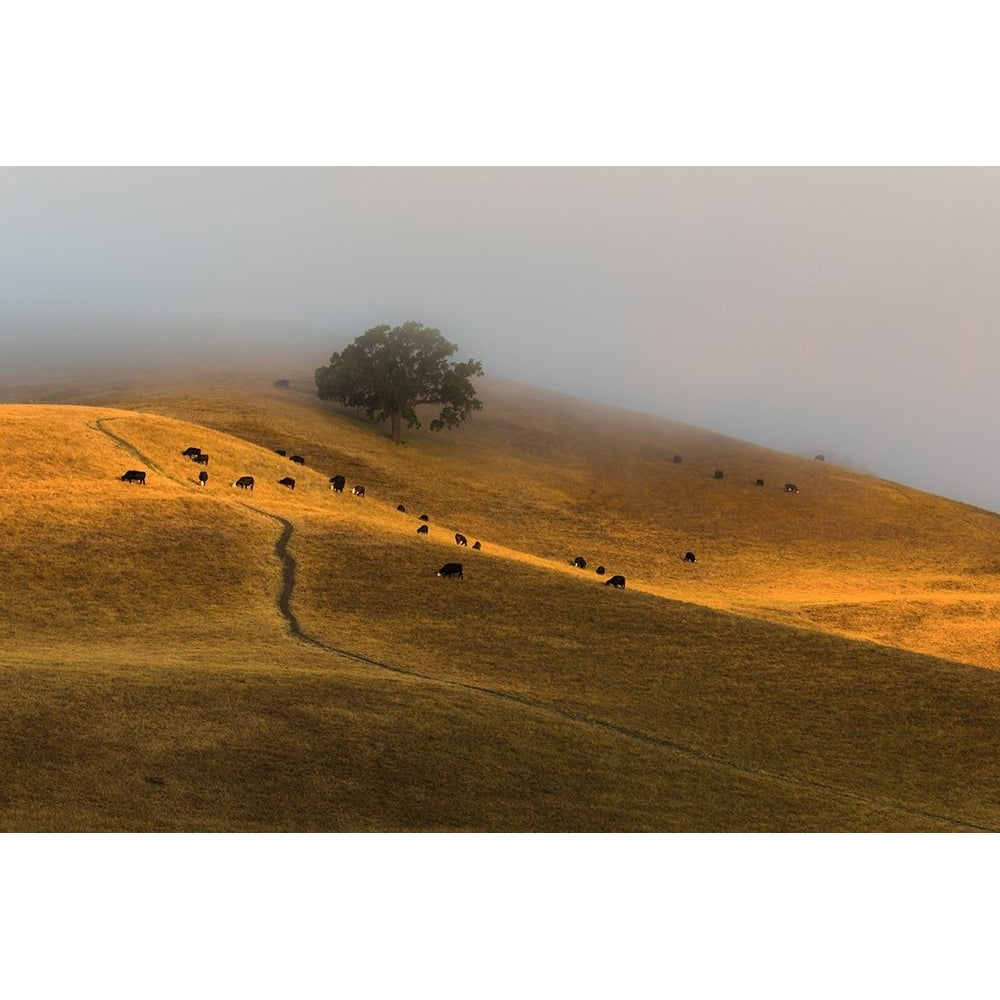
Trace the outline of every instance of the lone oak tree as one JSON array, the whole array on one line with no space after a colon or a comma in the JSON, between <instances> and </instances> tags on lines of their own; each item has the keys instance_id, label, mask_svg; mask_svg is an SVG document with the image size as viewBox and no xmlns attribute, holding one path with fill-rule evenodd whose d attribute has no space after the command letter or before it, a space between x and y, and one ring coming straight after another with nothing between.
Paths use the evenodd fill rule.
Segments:
<instances>
[{"instance_id":1,"label":"lone oak tree","mask_svg":"<svg viewBox=\"0 0 1000 1000\"><path fill-rule=\"evenodd\" d=\"M407 427L421 427L414 408L421 405L441 406L439 414L430 424L432 431L456 426L482 407L471 380L484 374L479 361L452 362L448 360L459 348L442 336L438 330L410 320L398 327L382 325L369 329L341 352L332 354L329 366L318 368L315 374L319 397L365 410L369 418L391 421L391 440L400 444L402 420L406 419Z\"/></svg>"}]
</instances>

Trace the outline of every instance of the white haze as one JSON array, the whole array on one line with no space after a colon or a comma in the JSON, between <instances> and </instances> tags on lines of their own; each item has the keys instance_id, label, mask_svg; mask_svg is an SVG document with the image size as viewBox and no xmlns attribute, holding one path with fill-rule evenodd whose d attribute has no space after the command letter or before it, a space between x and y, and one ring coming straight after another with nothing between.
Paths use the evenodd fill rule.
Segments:
<instances>
[{"instance_id":1,"label":"white haze","mask_svg":"<svg viewBox=\"0 0 1000 1000\"><path fill-rule=\"evenodd\" d=\"M20 366L79 363L180 352L242 353L254 350L314 350L316 366L371 325L415 319L437 328L489 371L544 387L693 423L787 452L833 456L876 474L992 509L1000 509L1000 472L993 460L995 371L1000 363L998 257L1000 234L1000 172L986 168L357 168L0 168L0 392Z\"/></svg>"}]
</instances>

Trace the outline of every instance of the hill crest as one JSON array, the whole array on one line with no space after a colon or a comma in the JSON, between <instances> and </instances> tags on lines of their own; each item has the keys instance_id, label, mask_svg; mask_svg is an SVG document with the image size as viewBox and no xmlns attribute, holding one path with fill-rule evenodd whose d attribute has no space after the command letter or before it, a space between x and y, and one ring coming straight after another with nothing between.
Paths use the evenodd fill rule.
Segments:
<instances>
[{"instance_id":1,"label":"hill crest","mask_svg":"<svg viewBox=\"0 0 1000 1000\"><path fill-rule=\"evenodd\" d=\"M129 464L120 442L130 440L172 487L150 475L147 489L196 488L198 469L179 452L194 442L212 455L208 496L235 503L230 483L247 473L261 480L253 502L277 517L297 512L338 520L346 510L369 530L401 535L417 529L395 507L432 514L432 543L452 540L455 531L482 542L489 553L568 573L576 555L626 576L633 590L988 666L1000 666L1000 561L988 557L1000 533L997 515L847 469L762 448L694 427L496 380L487 381L484 412L445 436L418 430L400 449L368 422L317 400L294 379L291 392L258 380L216 380L209 391L190 381L124 400L136 409L81 406L87 427L108 430L106 446L118 435L119 465ZM51 451L59 432L47 423L69 408L32 404L0 407L12 445L7 462L33 467L31 484L50 476L53 488L80 487L82 473L108 477L110 453L79 441ZM327 481L336 472L366 486L366 501L349 508L333 503ZM295 468L275 452L304 453L307 465ZM274 485L286 474L296 478L295 492ZM793 480L800 491L790 495L782 487ZM687 551L696 552L696 564L682 561Z\"/></svg>"}]
</instances>

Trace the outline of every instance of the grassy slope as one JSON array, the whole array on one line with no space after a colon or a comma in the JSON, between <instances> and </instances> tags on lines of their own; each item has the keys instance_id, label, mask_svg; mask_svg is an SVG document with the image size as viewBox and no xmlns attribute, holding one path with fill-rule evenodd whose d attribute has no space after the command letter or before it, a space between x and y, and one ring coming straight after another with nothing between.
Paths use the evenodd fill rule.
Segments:
<instances>
[{"instance_id":1,"label":"grassy slope","mask_svg":"<svg viewBox=\"0 0 1000 1000\"><path fill-rule=\"evenodd\" d=\"M317 401L307 372L301 372L288 392L275 392L265 377L149 385L130 390L118 384L107 390L117 405L171 415L223 430L268 448L283 447L305 454L311 465L365 483L372 496L423 509L452 530L563 565L578 554L665 596L988 666L1000 666L1000 519L997 515L827 463L797 458L680 424L496 381L485 385L486 410L461 428L443 435L411 431L406 446L395 449L380 430ZM689 548L699 556L694 567L680 560ZM780 489L789 480L801 488L794 496ZM72 398L99 402L99 392ZM726 472L722 482L712 478L716 468ZM679 467L670 461L676 452L685 459Z\"/></svg>"},{"instance_id":2,"label":"grassy slope","mask_svg":"<svg viewBox=\"0 0 1000 1000\"><path fill-rule=\"evenodd\" d=\"M361 420L337 415L304 392L274 392L263 379L199 386L189 380L109 392L123 408L0 407L5 447L2 483L4 603L2 824L11 829L937 829L1000 825L991 739L1000 713L1000 674L819 632L832 629L874 638L993 665L997 574L982 554L997 534L994 516L830 466L799 460L684 427L502 385L488 386L486 412L452 435L414 434L397 449ZM293 525L289 550L297 563L292 609L315 645L294 640L276 608L283 568L274 547L284 524ZM624 594L567 565L576 553L630 576ZM189 443L211 452L209 488L195 486L196 467L178 454ZM366 500L330 494L325 479L336 471L369 487ZM465 582L438 580L435 567L457 557L468 567ZM115 477L129 467L151 469L147 487L123 485ZM455 548L453 531L483 539L482 554ZM272 452L277 446L306 455L309 466L298 470ZM227 485L247 471L259 479L252 496ZM419 511L431 514L431 536L415 535ZM274 484L289 472L299 480L294 494ZM795 497L775 488L790 478L803 488ZM700 556L693 568L679 560L689 546Z\"/></svg>"}]
</instances>

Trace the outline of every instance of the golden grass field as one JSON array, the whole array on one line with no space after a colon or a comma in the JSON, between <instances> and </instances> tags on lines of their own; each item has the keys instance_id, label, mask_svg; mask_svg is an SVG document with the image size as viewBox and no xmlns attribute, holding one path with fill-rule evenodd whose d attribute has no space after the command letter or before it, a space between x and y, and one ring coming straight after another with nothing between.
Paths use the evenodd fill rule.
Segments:
<instances>
[{"instance_id":1,"label":"golden grass field","mask_svg":"<svg viewBox=\"0 0 1000 1000\"><path fill-rule=\"evenodd\" d=\"M411 431L394 447L381 427L316 399L308 365L292 371L141 373L7 388L1 408L0 828L7 830L570 831L1000 830L1000 555L998 515L834 465L782 454L699 429L493 379L481 382L484 410L454 432ZM206 489L182 450L191 444L211 454ZM328 489L334 472L367 487L364 499ZM603 586L596 565L628 578L625 591ZM464 580L438 579L439 565L462 561ZM481 553L455 546L456 531L483 542ZM148 473L145 487L119 481L132 467ZM229 485L243 473L257 478L253 493ZM305 468L275 454L278 447L305 456ZM428 536L415 534L422 511L430 516ZM271 387L276 376L291 377L290 391ZM276 484L286 474L298 480L294 492Z\"/></svg>"}]
</instances>

